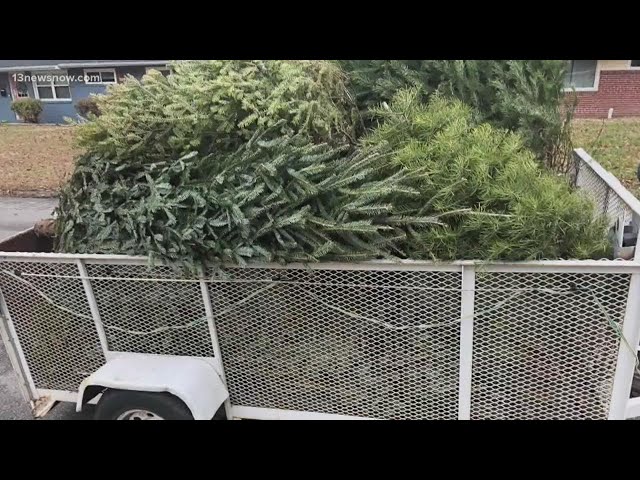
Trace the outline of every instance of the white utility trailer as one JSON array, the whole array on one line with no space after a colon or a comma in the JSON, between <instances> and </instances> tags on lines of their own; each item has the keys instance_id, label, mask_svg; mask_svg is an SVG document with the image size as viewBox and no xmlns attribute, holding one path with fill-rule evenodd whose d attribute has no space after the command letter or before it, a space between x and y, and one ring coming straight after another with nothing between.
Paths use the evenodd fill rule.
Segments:
<instances>
[{"instance_id":1,"label":"white utility trailer","mask_svg":"<svg viewBox=\"0 0 640 480\"><path fill-rule=\"evenodd\" d=\"M451 262L385 262L231 266L203 271L201 278L187 278L168 265L149 266L147 257L45 253L31 230L0 244L0 265L0 331L25 397L35 409L53 401L75 402L79 412L87 402L97 403L96 418L131 419L213 418L217 411L229 418L286 419L617 419L640 416L640 404L630 397L640 331L640 256L635 248L640 217L640 203L582 150L576 150L576 184L589 192L610 221L617 253L627 260L545 261L515 263Z\"/></svg>"}]
</instances>

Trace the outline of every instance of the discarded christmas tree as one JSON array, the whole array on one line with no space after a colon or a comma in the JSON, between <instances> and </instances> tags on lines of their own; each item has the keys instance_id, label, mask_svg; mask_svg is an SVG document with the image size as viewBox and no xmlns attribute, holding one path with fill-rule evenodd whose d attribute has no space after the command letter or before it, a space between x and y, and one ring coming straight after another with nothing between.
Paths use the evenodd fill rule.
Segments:
<instances>
[{"instance_id":1,"label":"discarded christmas tree","mask_svg":"<svg viewBox=\"0 0 640 480\"><path fill-rule=\"evenodd\" d=\"M591 204L562 180L544 172L517 134L480 123L465 104L436 95L424 105L417 90L402 90L391 103L371 111L381 124L360 141L354 139L358 123L341 71L329 62L211 61L180 64L168 79L157 73L139 81L129 80L98 101L102 115L81 127L80 139L87 152L78 159L76 170L61 195L57 228L57 249L70 252L147 254L193 267L204 261L243 263L250 259L277 261L359 260L375 258L480 259L586 258L603 255L606 245L604 222L596 218Z\"/></svg>"}]
</instances>

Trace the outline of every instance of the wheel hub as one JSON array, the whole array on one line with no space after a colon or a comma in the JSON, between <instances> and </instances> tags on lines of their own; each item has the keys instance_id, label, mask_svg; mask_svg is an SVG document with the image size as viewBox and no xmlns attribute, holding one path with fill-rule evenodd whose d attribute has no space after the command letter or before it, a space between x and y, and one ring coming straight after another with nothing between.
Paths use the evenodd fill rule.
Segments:
<instances>
[{"instance_id":1,"label":"wheel hub","mask_svg":"<svg viewBox=\"0 0 640 480\"><path fill-rule=\"evenodd\" d=\"M133 410L129 410L125 412L118 416L117 420L165 420L160 416L153 412L141 409L135 409Z\"/></svg>"}]
</instances>

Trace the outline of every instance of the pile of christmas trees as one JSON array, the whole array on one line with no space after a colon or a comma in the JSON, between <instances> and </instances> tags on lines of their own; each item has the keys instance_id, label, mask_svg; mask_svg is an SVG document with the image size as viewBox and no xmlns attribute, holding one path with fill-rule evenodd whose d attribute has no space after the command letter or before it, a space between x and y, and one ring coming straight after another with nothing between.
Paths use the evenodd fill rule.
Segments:
<instances>
[{"instance_id":1,"label":"pile of christmas trees","mask_svg":"<svg viewBox=\"0 0 640 480\"><path fill-rule=\"evenodd\" d=\"M79 140L85 150L61 195L57 224L58 251L151 255L193 266L203 261L243 263L251 259L279 261L358 260L376 258L473 259L598 258L607 250L605 222L595 217L592 204L541 165L524 135L484 123L479 111L440 91L426 97L424 88L399 89L389 101L366 108L355 100L354 82L337 63L322 61L212 61L177 63L169 78L154 72L141 80L129 79L98 100L101 115L80 127Z\"/></svg>"}]
</instances>

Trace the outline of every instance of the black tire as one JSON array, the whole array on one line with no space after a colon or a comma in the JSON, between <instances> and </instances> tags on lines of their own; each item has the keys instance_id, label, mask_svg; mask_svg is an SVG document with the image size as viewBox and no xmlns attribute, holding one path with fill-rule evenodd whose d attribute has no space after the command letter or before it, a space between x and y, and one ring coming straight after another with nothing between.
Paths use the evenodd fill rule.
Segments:
<instances>
[{"instance_id":1,"label":"black tire","mask_svg":"<svg viewBox=\"0 0 640 480\"><path fill-rule=\"evenodd\" d=\"M640 374L637 368L634 372L634 377L633 377L631 393L631 398L640 397Z\"/></svg>"},{"instance_id":2,"label":"black tire","mask_svg":"<svg viewBox=\"0 0 640 480\"><path fill-rule=\"evenodd\" d=\"M166 392L148 392L108 389L102 396L97 406L94 419L99 420L116 420L127 411L134 410L144 410L152 413L160 417L165 420L193 420L193 416L187 406L180 399L173 395Z\"/></svg>"}]
</instances>

